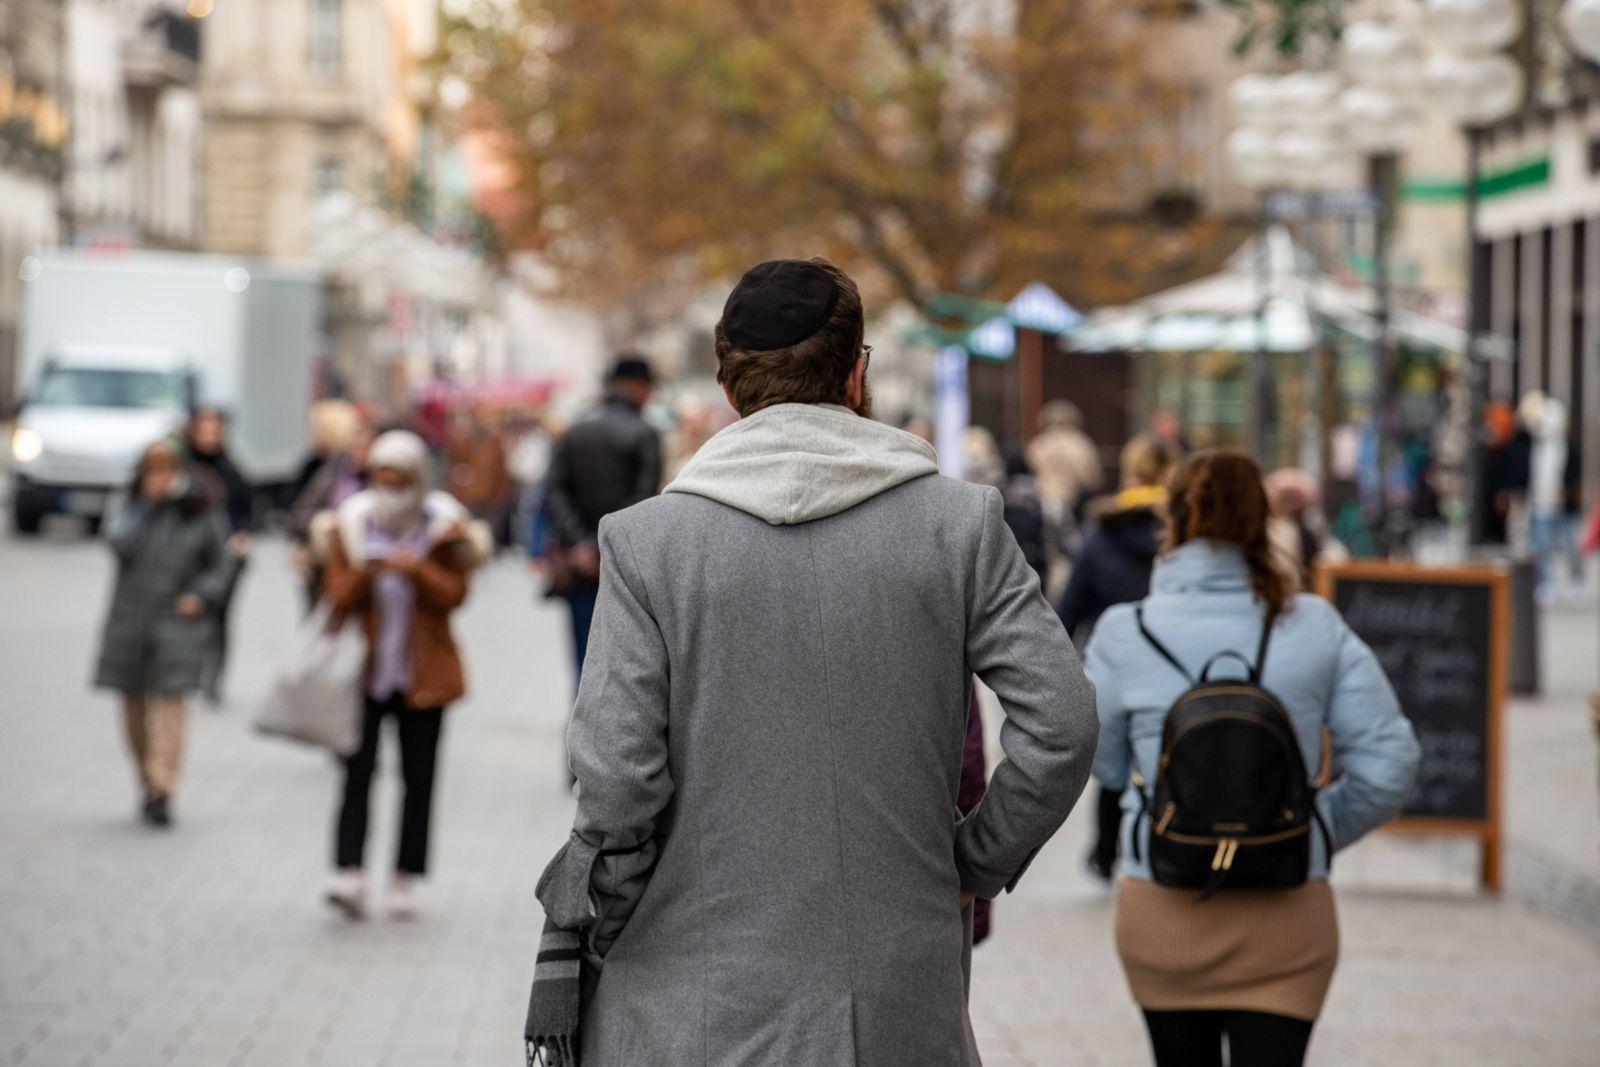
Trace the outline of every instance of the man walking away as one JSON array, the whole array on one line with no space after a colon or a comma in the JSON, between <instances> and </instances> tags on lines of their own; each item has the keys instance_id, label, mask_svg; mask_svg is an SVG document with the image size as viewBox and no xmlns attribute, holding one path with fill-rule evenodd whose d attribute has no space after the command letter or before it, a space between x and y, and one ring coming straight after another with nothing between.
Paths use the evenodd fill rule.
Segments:
<instances>
[{"instance_id":1,"label":"man walking away","mask_svg":"<svg viewBox=\"0 0 1600 1067\"><path fill-rule=\"evenodd\" d=\"M626 355L617 361L607 380L607 394L598 409L574 423L560 441L551 459L544 506L556 540L555 558L551 562L552 592L567 599L571 612L574 653L577 676L582 673L599 584L597 529L602 518L654 495L660 490L661 448L658 435L641 414L654 390L654 376L648 361Z\"/></svg>"},{"instance_id":2,"label":"man walking away","mask_svg":"<svg viewBox=\"0 0 1600 1067\"><path fill-rule=\"evenodd\" d=\"M187 431L187 449L196 477L212 482L211 491L222 504L229 531L227 551L236 562L214 608L215 618L204 653L201 686L206 702L215 710L222 702L222 680L228 649L230 611L239 576L251 550L255 526L253 489L232 460L226 448L227 423L224 414L216 408L203 408L193 413Z\"/></svg>"},{"instance_id":3,"label":"man walking away","mask_svg":"<svg viewBox=\"0 0 1600 1067\"><path fill-rule=\"evenodd\" d=\"M1084 785L1097 740L1093 695L1069 641L1003 520L1000 492L939 476L930 445L871 419L861 301L853 281L825 259L773 261L751 268L731 294L714 335L721 383L742 419L710 439L663 495L610 517L599 527L600 593L593 640L568 741L579 789L574 833L538 883L548 922L527 1025L538 1051L580 1050L585 1067L648 1063L793 1064L980 1063L967 1012L971 901L1009 889L1068 814ZM996 691L1006 717L1000 736L1005 753L980 804L962 819L955 814L972 673Z\"/></svg>"}]
</instances>

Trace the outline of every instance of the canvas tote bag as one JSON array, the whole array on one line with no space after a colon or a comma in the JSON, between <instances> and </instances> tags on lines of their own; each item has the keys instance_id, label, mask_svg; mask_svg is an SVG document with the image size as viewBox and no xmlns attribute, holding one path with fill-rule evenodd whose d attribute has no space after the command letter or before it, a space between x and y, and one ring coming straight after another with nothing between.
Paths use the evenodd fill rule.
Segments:
<instances>
[{"instance_id":1,"label":"canvas tote bag","mask_svg":"<svg viewBox=\"0 0 1600 1067\"><path fill-rule=\"evenodd\" d=\"M254 724L259 733L327 748L344 757L354 753L360 747L362 722L362 685L367 656L366 641L358 619L347 620L343 626L334 628L331 608L320 602L296 633L293 648L280 667Z\"/></svg>"}]
</instances>

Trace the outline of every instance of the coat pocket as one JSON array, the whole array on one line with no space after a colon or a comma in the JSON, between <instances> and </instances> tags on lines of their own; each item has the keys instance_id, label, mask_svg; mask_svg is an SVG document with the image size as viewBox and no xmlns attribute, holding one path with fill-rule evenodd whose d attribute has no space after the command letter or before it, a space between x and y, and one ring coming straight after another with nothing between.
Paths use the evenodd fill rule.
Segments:
<instances>
[{"instance_id":1,"label":"coat pocket","mask_svg":"<svg viewBox=\"0 0 1600 1067\"><path fill-rule=\"evenodd\" d=\"M596 913L591 890L592 869L599 856L599 850L573 831L568 841L547 866L536 887L536 895L551 922L564 929L580 929L591 925Z\"/></svg>"}]
</instances>

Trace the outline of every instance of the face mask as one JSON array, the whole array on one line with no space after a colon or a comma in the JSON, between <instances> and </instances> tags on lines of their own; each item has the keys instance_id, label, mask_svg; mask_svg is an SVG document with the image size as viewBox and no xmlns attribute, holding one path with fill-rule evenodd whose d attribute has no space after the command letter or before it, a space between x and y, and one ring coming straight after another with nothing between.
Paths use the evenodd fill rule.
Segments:
<instances>
[{"instance_id":1,"label":"face mask","mask_svg":"<svg viewBox=\"0 0 1600 1067\"><path fill-rule=\"evenodd\" d=\"M422 502L422 492L415 487L397 488L379 486L372 489L374 505L374 518L380 526L393 531L403 530L411 525L420 517Z\"/></svg>"}]
</instances>

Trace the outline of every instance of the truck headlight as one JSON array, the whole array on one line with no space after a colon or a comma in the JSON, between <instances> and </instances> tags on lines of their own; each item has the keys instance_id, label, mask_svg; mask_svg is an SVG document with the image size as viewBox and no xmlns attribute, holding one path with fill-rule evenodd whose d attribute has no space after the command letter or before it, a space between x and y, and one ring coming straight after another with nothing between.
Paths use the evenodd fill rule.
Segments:
<instances>
[{"instance_id":1,"label":"truck headlight","mask_svg":"<svg viewBox=\"0 0 1600 1067\"><path fill-rule=\"evenodd\" d=\"M44 442L38 433L26 428L19 428L14 431L11 444L11 448L14 460L21 464L28 464L40 458L45 450Z\"/></svg>"}]
</instances>

